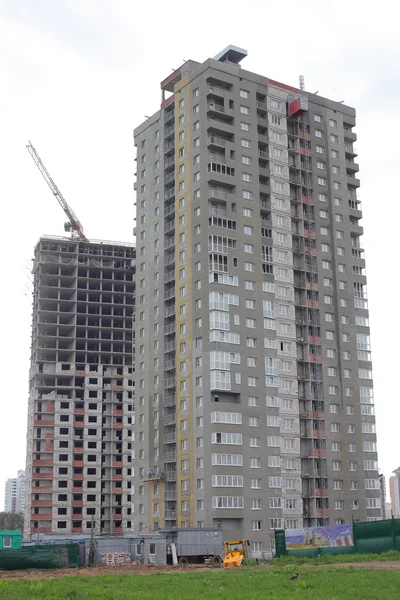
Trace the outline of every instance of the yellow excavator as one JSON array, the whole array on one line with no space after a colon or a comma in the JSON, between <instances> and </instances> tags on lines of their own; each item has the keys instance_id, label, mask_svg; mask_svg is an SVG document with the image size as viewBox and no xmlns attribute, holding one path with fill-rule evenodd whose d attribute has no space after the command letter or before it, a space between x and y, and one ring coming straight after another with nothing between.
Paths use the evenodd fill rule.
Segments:
<instances>
[{"instance_id":1,"label":"yellow excavator","mask_svg":"<svg viewBox=\"0 0 400 600\"><path fill-rule=\"evenodd\" d=\"M224 546L225 554L223 563L225 568L230 568L237 567L241 566L244 559L247 558L247 547L250 546L250 542L245 540L235 540L233 541L225 541Z\"/></svg>"}]
</instances>

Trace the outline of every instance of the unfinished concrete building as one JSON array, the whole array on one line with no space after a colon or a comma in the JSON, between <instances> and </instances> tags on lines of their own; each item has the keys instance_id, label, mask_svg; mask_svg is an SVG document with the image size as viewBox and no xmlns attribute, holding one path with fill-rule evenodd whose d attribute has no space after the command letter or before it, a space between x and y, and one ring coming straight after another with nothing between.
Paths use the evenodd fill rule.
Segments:
<instances>
[{"instance_id":1,"label":"unfinished concrete building","mask_svg":"<svg viewBox=\"0 0 400 600\"><path fill-rule=\"evenodd\" d=\"M131 527L131 433L134 407L132 322L134 317L134 245L110 242L82 242L78 240L47 236L41 238L35 249L33 268L34 283L31 362L29 385L25 521L25 537L41 533L64 534L90 532L93 523L96 533L120 534Z\"/></svg>"}]
</instances>

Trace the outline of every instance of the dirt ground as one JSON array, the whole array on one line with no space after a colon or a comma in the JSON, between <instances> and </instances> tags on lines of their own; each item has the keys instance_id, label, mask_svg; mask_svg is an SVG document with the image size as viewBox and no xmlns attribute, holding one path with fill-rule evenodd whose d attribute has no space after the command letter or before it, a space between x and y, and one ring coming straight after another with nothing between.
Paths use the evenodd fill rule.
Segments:
<instances>
[{"instance_id":1,"label":"dirt ground","mask_svg":"<svg viewBox=\"0 0 400 600\"><path fill-rule=\"evenodd\" d=\"M105 566L77 568L70 568L51 570L10 571L0 571L0 579L52 579L71 575L74 576L81 575L88 576L111 575L134 575L138 574L145 575L156 573L183 572L193 572L203 570L210 570L210 567L205 567L202 565L169 566L163 565L136 565L132 565L109 567Z\"/></svg>"},{"instance_id":2,"label":"dirt ground","mask_svg":"<svg viewBox=\"0 0 400 600\"><path fill-rule=\"evenodd\" d=\"M102 566L90 568L73 568L53 570L21 571L0 571L0 579L6 579L10 580L21 579L51 579L69 576L77 576L82 575L86 576L113 575L149 575L155 573L168 573L175 572L182 573L203 571L212 569L211 567L194 565L177 566L177 567L161 565L126 565L128 566L112 567ZM341 563L321 565L319 567L356 567L370 569L381 569L386 570L393 569L400 570L400 561L388 561L386 562L371 562L349 563ZM246 568L252 569L269 568L268 564ZM315 567L315 565L302 565L302 567Z\"/></svg>"}]
</instances>

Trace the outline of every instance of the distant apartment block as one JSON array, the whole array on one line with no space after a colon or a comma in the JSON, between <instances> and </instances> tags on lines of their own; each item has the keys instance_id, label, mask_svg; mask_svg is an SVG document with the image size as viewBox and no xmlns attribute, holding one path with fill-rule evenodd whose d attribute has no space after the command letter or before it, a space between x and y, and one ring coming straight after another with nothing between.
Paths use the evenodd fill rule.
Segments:
<instances>
[{"instance_id":1,"label":"distant apartment block","mask_svg":"<svg viewBox=\"0 0 400 600\"><path fill-rule=\"evenodd\" d=\"M8 513L24 513L25 497L25 471L19 470L16 478L7 479L5 485L5 502L4 511Z\"/></svg>"},{"instance_id":2,"label":"distant apartment block","mask_svg":"<svg viewBox=\"0 0 400 600\"><path fill-rule=\"evenodd\" d=\"M400 518L400 467L393 471L394 475L389 478L389 483L390 497L391 507L392 513L395 518Z\"/></svg>"}]
</instances>

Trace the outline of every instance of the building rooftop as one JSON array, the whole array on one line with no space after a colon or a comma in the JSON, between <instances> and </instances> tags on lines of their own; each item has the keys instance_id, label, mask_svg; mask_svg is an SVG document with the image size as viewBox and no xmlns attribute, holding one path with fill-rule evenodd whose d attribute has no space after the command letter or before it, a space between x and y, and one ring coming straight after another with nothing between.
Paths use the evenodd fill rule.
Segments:
<instances>
[{"instance_id":1,"label":"building rooftop","mask_svg":"<svg viewBox=\"0 0 400 600\"><path fill-rule=\"evenodd\" d=\"M237 64L241 62L248 54L247 50L238 47L233 45L229 45L215 56L214 59L223 62L232 62Z\"/></svg>"}]
</instances>

